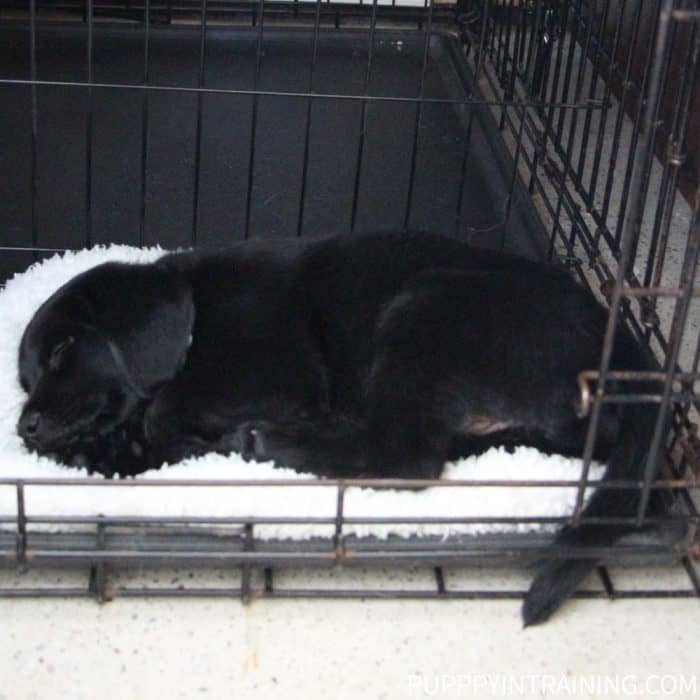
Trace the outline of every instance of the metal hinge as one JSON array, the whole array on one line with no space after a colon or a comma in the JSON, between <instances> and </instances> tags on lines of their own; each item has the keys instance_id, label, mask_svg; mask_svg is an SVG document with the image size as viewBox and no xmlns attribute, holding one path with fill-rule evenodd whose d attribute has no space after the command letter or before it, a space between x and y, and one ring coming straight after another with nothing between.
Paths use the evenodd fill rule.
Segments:
<instances>
[{"instance_id":1,"label":"metal hinge","mask_svg":"<svg viewBox=\"0 0 700 700\"><path fill-rule=\"evenodd\" d=\"M605 279L600 284L600 293L605 299L608 304L612 303L613 292L615 284L613 280L609 279Z\"/></svg>"},{"instance_id":2,"label":"metal hinge","mask_svg":"<svg viewBox=\"0 0 700 700\"><path fill-rule=\"evenodd\" d=\"M530 85L530 95L535 98L539 96L543 87L543 81L547 66L551 60L554 45L562 35L562 27L559 9L559 3L554 0L549 1L542 20L537 52L534 63Z\"/></svg>"},{"instance_id":3,"label":"metal hinge","mask_svg":"<svg viewBox=\"0 0 700 700\"><path fill-rule=\"evenodd\" d=\"M692 473L695 479L700 479L700 438L698 435L698 425L689 421L685 431L686 434L679 440L679 444L682 450L684 459L688 467Z\"/></svg>"}]
</instances>

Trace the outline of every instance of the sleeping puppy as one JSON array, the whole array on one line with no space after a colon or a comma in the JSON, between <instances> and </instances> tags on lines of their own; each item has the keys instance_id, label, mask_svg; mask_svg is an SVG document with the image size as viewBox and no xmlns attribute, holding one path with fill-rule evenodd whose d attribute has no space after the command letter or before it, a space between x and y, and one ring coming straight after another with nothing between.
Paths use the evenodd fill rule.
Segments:
<instances>
[{"instance_id":1,"label":"sleeping puppy","mask_svg":"<svg viewBox=\"0 0 700 700\"><path fill-rule=\"evenodd\" d=\"M239 452L249 459L265 460L334 478L369 477L438 478L448 458L476 453L494 444L529 444L548 452L581 455L588 422L576 414L578 372L598 366L607 317L606 311L564 271L496 252L474 249L461 241L430 234L383 234L302 242L242 243L217 254L190 252L169 255L150 265L105 264L79 275L52 296L37 312L22 338L19 361L20 380L28 395L17 429L30 449L110 475L132 473L207 452ZM596 457L608 459L607 479L640 479L656 412L646 405L604 406ZM543 621L571 594L596 562L592 558L552 559L538 573L522 608L526 625ZM612 544L631 527L590 523L560 531L556 543L570 547ZM632 516L639 502L636 491L597 490L583 516ZM614 369L639 370L651 367L626 329L619 328L612 363Z\"/></svg>"}]
</instances>

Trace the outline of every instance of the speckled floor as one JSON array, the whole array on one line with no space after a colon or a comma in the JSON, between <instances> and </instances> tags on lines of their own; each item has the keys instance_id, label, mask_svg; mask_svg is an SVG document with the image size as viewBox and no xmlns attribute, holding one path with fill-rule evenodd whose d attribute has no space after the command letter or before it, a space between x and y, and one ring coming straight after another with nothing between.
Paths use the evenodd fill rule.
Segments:
<instances>
[{"instance_id":1,"label":"speckled floor","mask_svg":"<svg viewBox=\"0 0 700 700\"><path fill-rule=\"evenodd\" d=\"M120 600L101 606L91 601L0 601L0 699L68 698L72 700L100 698L301 698L520 697L594 697L595 683L619 683L619 689L647 689L646 697L652 696L657 683L678 691L675 696L697 697L697 631L700 627L700 605L686 600L613 602L573 601L561 615L544 627L520 630L517 602L507 602L289 601L260 601L245 607L236 601ZM554 692L553 688L584 692Z\"/></svg>"}]
</instances>

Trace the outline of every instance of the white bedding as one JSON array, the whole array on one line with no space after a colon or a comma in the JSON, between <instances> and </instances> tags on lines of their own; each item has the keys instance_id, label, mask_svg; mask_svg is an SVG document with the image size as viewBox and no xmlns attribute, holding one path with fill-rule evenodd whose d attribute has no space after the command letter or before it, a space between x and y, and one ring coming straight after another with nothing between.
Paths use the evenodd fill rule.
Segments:
<instances>
[{"instance_id":1,"label":"white bedding","mask_svg":"<svg viewBox=\"0 0 700 700\"><path fill-rule=\"evenodd\" d=\"M128 487L113 481L108 485L26 486L25 501L28 516L85 515L140 516L300 516L333 517L336 505L335 488L323 486L223 486ZM111 246L55 256L14 277L0 293L0 479L65 478L88 476L84 471L63 466L28 452L14 430L25 397L17 379L17 352L22 332L38 306L66 281L86 269L109 260L149 262L164 254L160 249L140 249L123 246ZM437 487L416 492L351 488L345 496L345 515L357 517L418 516L447 517L526 517L563 516L571 513L576 495L575 487ZM485 454L445 465L445 480L574 480L580 476L581 460L544 455L533 449L521 447L511 454L502 449L491 449ZM156 482L161 479L303 479L311 477L268 464L246 463L237 455L212 455L189 460L135 477L138 482ZM418 525L412 524L348 525L343 532L361 535L441 535L550 529L554 526L497 524ZM333 526L324 524L289 525L273 524L256 527L256 536L270 538L304 538L329 535ZM16 488L0 484L0 515L16 515ZM602 478L603 466L592 464L589 479ZM103 481L102 477L91 477L92 483Z\"/></svg>"}]
</instances>

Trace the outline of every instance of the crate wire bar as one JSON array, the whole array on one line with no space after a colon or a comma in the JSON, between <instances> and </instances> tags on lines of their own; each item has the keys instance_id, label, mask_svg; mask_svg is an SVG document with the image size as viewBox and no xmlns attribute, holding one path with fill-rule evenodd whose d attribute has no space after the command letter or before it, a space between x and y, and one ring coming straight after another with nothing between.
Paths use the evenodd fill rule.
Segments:
<instances>
[{"instance_id":1,"label":"crate wire bar","mask_svg":"<svg viewBox=\"0 0 700 700\"><path fill-rule=\"evenodd\" d=\"M445 569L488 561L528 563L543 557L587 557L641 564L678 559L689 580L687 588L618 589L604 564L598 569L602 590L578 592L581 597L700 597L700 583L695 565L700 444L697 427L700 338L693 330L700 290L695 284L700 243L699 149L692 133L700 118L698 0L465 0L455 2L379 2L179 0L29 0L1 0L0 29L20 27L28 42L24 74L0 73L0 90L26 90L29 97L28 224L24 241L0 241L4 277L47 255L76 247L73 242L50 239L41 224L41 102L48 89L84 94L83 167L83 247L102 241L96 224L96 97L108 92L138 100L138 222L133 243L173 245L149 230L149 174L153 168L154 98L159 95L193 96L194 136L189 245L206 245L203 197L208 184L203 165L207 100L220 97L250 98L245 183L239 195L244 214L239 238L252 237L263 110L268 101L303 100L297 212L283 223L289 235L306 236L313 203L314 105L349 103L357 106L350 206L344 233L358 231L373 111L394 104L409 108L408 170L400 208L400 227L411 228L422 195L418 172L430 109L455 113L463 133L458 166L449 185L455 195L447 218L457 235L493 247L520 251L522 221L533 224L527 254L565 264L611 309L599 366L580 376L582 410L590 416L581 478L571 482L415 482L403 480L204 481L196 480L123 481L3 479L0 487L16 490L16 514L0 516L0 559L23 569L44 565L86 567L90 573L85 587L20 586L0 588L0 596L23 596L208 595L314 597L518 598L522 591L455 588L446 584ZM640 536L613 546L582 550L550 547L547 535L390 539L358 538L346 532L354 524L482 522L517 524L580 523L585 488L598 484L588 478L603 403L650 402L659 408L644 480L637 483L607 482L602 488L640 488L643 496L635 524L659 527L659 538ZM316 518L38 516L26 511L26 493L36 486L144 488L151 486L315 486L336 490L336 515ZM571 518L357 518L345 515L345 490L364 486L413 489L427 487L577 487L577 508ZM274 581L275 569L291 566L428 566L434 573L434 589L279 588ZM164 563L194 566L221 564L240 572L240 584L225 588L112 586L108 574L124 566ZM474 227L465 211L470 192L469 174L481 157L475 133L498 134L495 157L501 161L505 190L497 221L492 226ZM207 84L215 32L246 37L254 47L252 82L240 87ZM57 79L43 76L38 59L42 31L54 27L81 31L85 39L83 75ZM113 27L141 38L140 80L100 80L96 68L96 39ZM301 82L271 88L265 80L266 48L279 31L308 38L311 56ZM179 30L197 32L198 58L195 81L166 81L154 76L153 53L157 40ZM319 76L325 42L350 37L363 47L363 67L353 89L326 90ZM396 94L375 87L381 42L410 39L416 57L414 91ZM611 372L609 363L620 317L659 358L662 372ZM332 527L333 536L305 542L259 540L255 527L273 522L292 525L314 522ZM429 86L431 66L446 54L452 62L462 89L437 95ZM614 394L608 384L612 381L661 380L661 393ZM668 516L654 519L645 513L653 491L661 492L675 503ZM652 483L653 467L661 457L667 467L663 479ZM263 584L253 590L255 571L263 571ZM623 518L596 518L596 522L623 522Z\"/></svg>"},{"instance_id":2,"label":"crate wire bar","mask_svg":"<svg viewBox=\"0 0 700 700\"><path fill-rule=\"evenodd\" d=\"M393 488L516 486L527 489L532 482L413 480L219 480L99 481L77 478L58 481L49 479L1 480L0 486L14 486L17 497L17 518L3 517L1 523L17 523L17 533L2 533L4 558L23 567L52 565L89 567L89 586L71 591L70 595L97 595L102 598L123 595L206 595L207 588L104 588L105 565L144 566L159 564L194 566L221 565L241 567L241 576L254 567L268 571L267 580L272 581L274 567L309 566L322 568L337 564L348 566L393 565L431 567L436 571L437 591L395 591L399 597L428 597L432 595L477 598L514 598L523 593L514 591L443 590L439 584L442 568L505 559L527 563L546 557L592 557L619 562L641 557L648 561L668 561L669 555L679 557L691 583L687 589L615 591L615 597L694 597L700 594L697 575L685 552L686 542L660 543L643 540L599 548L552 547L547 537L516 541L489 537L443 538L397 542L344 535L346 525L380 523L563 523L567 519L558 517L513 518L508 516L487 518L393 517L350 517L344 513L344 494L348 488L367 486ZM326 517L246 516L217 517L29 516L24 508L26 490L44 485L140 488L234 486L238 488L275 486L333 488L336 494L335 515ZM313 522L334 527L332 538L318 538L308 542L254 540L254 526L269 524L306 524ZM58 595L66 588L0 588L3 596ZM46 533L40 530L28 535L30 525L88 526L96 532ZM333 595L321 589L274 589L268 586L254 595ZM343 597L387 597L387 591L333 589ZM575 486L577 481L538 481L542 487ZM588 518L586 522L615 523L627 521L620 518ZM680 482L656 482L653 489L676 488ZM681 527L698 519L685 516L674 519ZM245 599L252 592L243 585L237 592ZM600 567L601 580L610 582L605 567ZM626 482L611 482L610 488L622 488ZM96 577L104 581L100 590L95 589ZM601 597L588 590L583 597ZM607 597L613 595L606 584Z\"/></svg>"}]
</instances>

